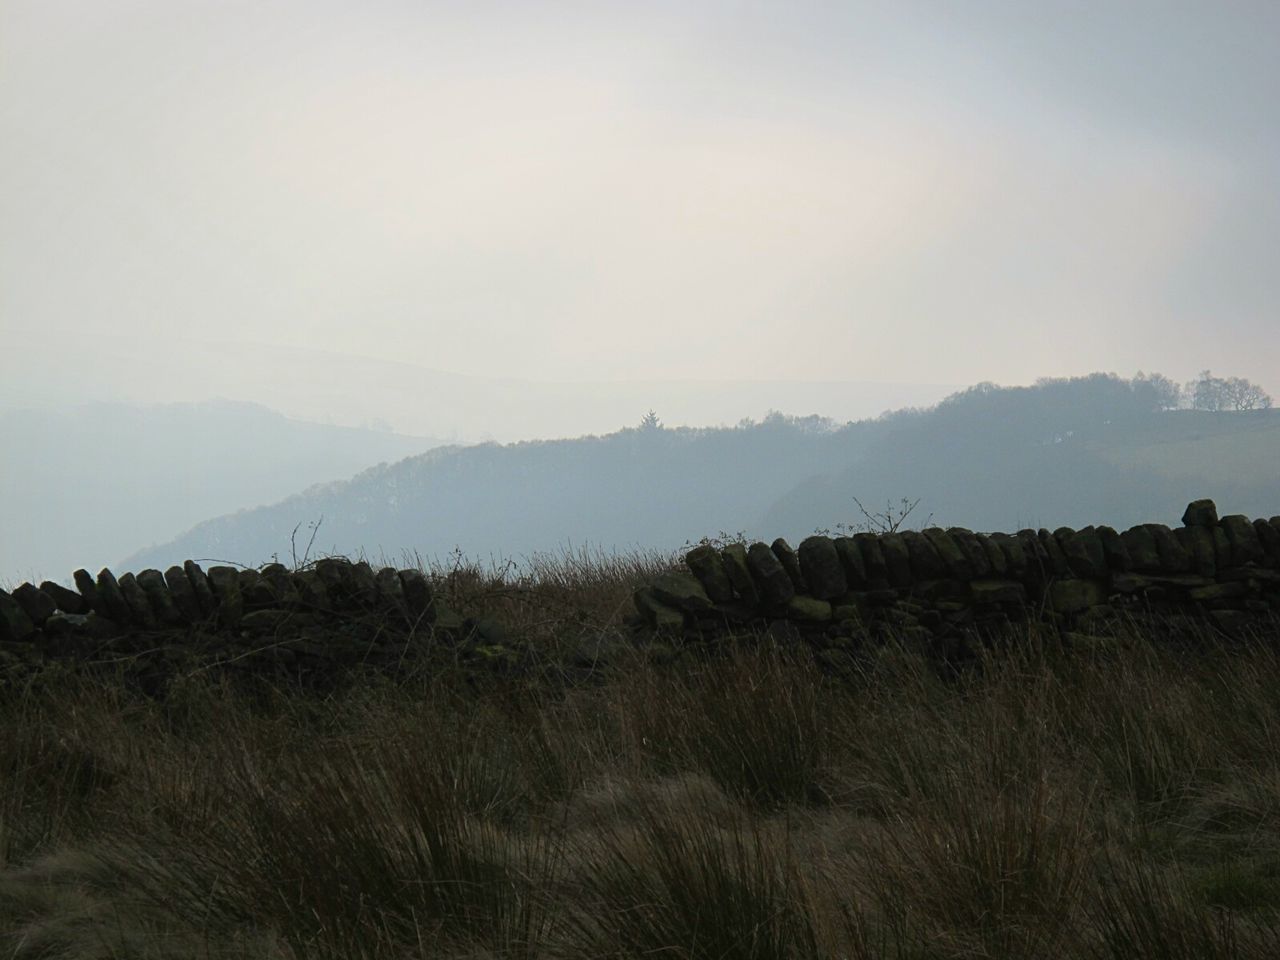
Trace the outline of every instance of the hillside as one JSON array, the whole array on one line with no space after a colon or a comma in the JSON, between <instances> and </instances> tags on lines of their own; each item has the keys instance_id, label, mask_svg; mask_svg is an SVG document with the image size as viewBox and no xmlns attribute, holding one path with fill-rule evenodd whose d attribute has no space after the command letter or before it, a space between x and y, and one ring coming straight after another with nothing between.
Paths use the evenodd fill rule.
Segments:
<instances>
[{"instance_id":1,"label":"hillside","mask_svg":"<svg viewBox=\"0 0 1280 960\"><path fill-rule=\"evenodd\" d=\"M317 485L273 505L209 520L168 543L138 552L120 562L124 567L163 566L188 557L215 557L252 565L277 555L287 562L291 555L290 535L298 525L298 554L308 542L311 524L320 523L313 550L399 559L403 551L418 551L425 557L446 555L456 547L471 557L515 557L535 551L556 551L565 545L626 549L637 547L677 547L688 537L739 529L802 478L838 470L886 428L873 421L837 429L817 418L787 418L775 415L758 424L729 429L627 429L601 437L459 448L451 446L369 469L346 481Z\"/></svg>"},{"instance_id":2,"label":"hillside","mask_svg":"<svg viewBox=\"0 0 1280 960\"><path fill-rule=\"evenodd\" d=\"M1210 496L1232 513L1271 515L1280 499L1280 410L1215 413L1187 410L1152 412L1121 402L1089 406L1060 386L961 393L932 411L902 416L899 427L869 446L862 458L839 471L801 483L770 506L759 523L775 535L802 536L857 511L853 496L873 510L906 497L920 502L907 525L926 522L985 530L1072 526L1102 521L1119 528L1178 514L1183 504L1200 496Z\"/></svg>"},{"instance_id":3,"label":"hillside","mask_svg":"<svg viewBox=\"0 0 1280 960\"><path fill-rule=\"evenodd\" d=\"M398 561L406 555L440 558L457 548L472 558L509 558L576 547L671 550L699 537L741 532L765 539L792 538L862 520L853 496L873 510L904 497L921 498L911 523L934 522L990 530L1105 522L1120 527L1177 514L1189 499L1212 496L1228 511L1270 516L1280 498L1280 477L1268 466L1280 462L1280 412L1237 413L1158 412L1119 378L1097 376L1020 388L974 387L927 410L909 410L839 427L818 417L774 416L734 428L622 430L612 434L556 441L443 448L364 471L348 480L318 485L268 506L209 519L169 542L139 551L119 562L124 568L164 567L192 556L254 565L291 555L291 535L296 528L299 555L315 532L312 554L341 553Z\"/></svg>"}]
</instances>

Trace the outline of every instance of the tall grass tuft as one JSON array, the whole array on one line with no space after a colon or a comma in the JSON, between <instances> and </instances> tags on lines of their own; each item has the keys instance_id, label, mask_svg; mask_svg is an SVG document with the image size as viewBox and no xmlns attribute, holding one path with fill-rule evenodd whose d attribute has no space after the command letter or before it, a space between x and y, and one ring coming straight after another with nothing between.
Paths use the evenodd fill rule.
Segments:
<instances>
[{"instance_id":1,"label":"tall grass tuft","mask_svg":"<svg viewBox=\"0 0 1280 960\"><path fill-rule=\"evenodd\" d=\"M575 956L638 958L678 956L701 960L771 960L818 956L818 935L811 921L804 884L784 837L742 813L713 819L698 809L646 805L634 810L633 815L603 827L578 844L573 855L577 881L566 921Z\"/></svg>"}]
</instances>

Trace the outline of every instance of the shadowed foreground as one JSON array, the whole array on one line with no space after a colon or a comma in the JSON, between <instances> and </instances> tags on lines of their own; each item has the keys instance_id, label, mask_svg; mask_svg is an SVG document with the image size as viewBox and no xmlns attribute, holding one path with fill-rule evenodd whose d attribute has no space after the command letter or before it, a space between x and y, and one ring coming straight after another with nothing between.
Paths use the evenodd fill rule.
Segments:
<instances>
[{"instance_id":1,"label":"shadowed foreground","mask_svg":"<svg viewBox=\"0 0 1280 960\"><path fill-rule=\"evenodd\" d=\"M537 668L512 674L434 658L429 669L392 678L366 673L322 693L208 671L178 676L150 697L116 673L53 661L4 692L0 720L0 955L17 958L405 958L420 957L971 958L1269 958L1280 954L1280 660L1275 635L1162 637L1129 629L1066 647L1049 628L1021 628L960 667L930 661L895 639L859 647L846 674L823 673L811 645L749 634L709 644L635 646L624 620L633 590L665 568L661 559L594 565L567 559L517 587L472 567L432 573L438 591L460 614L493 613L545 651Z\"/></svg>"}]
</instances>

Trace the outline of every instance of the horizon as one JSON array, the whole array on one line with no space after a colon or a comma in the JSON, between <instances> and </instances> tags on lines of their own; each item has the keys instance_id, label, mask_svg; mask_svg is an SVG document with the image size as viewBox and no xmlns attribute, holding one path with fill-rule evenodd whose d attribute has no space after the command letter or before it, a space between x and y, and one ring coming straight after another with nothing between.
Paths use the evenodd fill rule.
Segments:
<instances>
[{"instance_id":1,"label":"horizon","mask_svg":"<svg viewBox=\"0 0 1280 960\"><path fill-rule=\"evenodd\" d=\"M1206 370L1280 390L1280 244L1280 116L1272 107L1280 85L1280 5L1256 3L967 2L652 3L415 5L396 0L234 3L204 0L9 0L0 10L0 296L0 420L10 468L0 472L0 534L5 564L58 569L71 550L114 559L209 520L280 499L439 443L506 443L611 435L654 411L667 427L727 427L776 412L848 423L935 404L975 384L1030 386L1042 379L1158 371L1183 384ZM876 465L857 443L840 455L795 449L762 487L730 474L688 525L760 522L797 490ZM1238 495L1262 499L1272 466L1229 438L1198 447L1184 437L1179 464L1158 450L1077 457L1089 476L1124 489L1131 471L1187 473L1231 463ZM527 494L520 477L477 477L442 509L473 518L465 530L424 511L378 533L490 543L484 525ZM623 496L628 471L610 464L611 478L537 536L583 539L654 506L659 477ZM289 420L210 406L188 417L91 405L202 403L217 398L258 405ZM963 509L978 515L1019 493L973 467ZM944 462L913 454L877 483L904 488L964 457ZM546 505L532 504L511 535L531 544ZM407 491L384 492L389 503L343 506L380 522ZM1049 513L1082 509L1065 490ZM541 490L550 503L571 480Z\"/></svg>"}]
</instances>

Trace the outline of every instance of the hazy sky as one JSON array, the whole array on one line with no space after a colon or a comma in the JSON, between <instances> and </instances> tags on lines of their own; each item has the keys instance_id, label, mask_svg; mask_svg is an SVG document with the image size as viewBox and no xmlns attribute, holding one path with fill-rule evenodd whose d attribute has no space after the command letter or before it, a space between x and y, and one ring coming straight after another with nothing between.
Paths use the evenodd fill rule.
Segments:
<instances>
[{"instance_id":1,"label":"hazy sky","mask_svg":"<svg viewBox=\"0 0 1280 960\"><path fill-rule=\"evenodd\" d=\"M300 346L467 375L545 380L686 379L878 380L928 384L1025 383L1041 376L1159 369L1182 380L1207 367L1280 390L1280 55L1280 3L1201 2L482 3L184 0L0 0L0 328L6 347L2 375L54 383L65 398L115 366L92 360L99 344L169 357L171 376L118 375L120 389L161 400L214 385L237 351ZM263 398L269 369L238 389L241 399ZM302 411L325 416L323 383Z\"/></svg>"}]
</instances>

